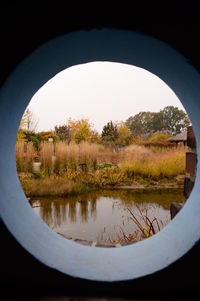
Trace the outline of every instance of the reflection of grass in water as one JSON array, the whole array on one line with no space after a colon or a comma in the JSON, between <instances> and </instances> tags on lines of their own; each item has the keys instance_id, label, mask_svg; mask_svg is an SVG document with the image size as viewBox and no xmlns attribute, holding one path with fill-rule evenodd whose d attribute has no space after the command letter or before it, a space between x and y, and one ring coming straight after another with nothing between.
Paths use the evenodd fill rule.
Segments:
<instances>
[{"instance_id":1,"label":"reflection of grass in water","mask_svg":"<svg viewBox=\"0 0 200 301\"><path fill-rule=\"evenodd\" d=\"M145 213L146 208L148 211L148 217L152 222L154 216L158 217L159 211L157 204L158 204L165 209L168 210L172 201L183 201L184 198L182 190L160 191L150 191L146 192L142 191L122 190L100 190L102 191L91 192L84 195L80 195L63 198L61 197L56 199L51 197L36 198L31 200L32 206L40 207L40 211L38 211L42 220L43 220L52 228L61 227L68 219L68 222L73 223L80 221L84 223L97 216L97 202L100 201L101 197L105 198L106 197L112 199L119 208L119 210L126 211L128 207L135 215L135 207L139 207L140 210ZM112 232L111 235L107 229L103 233L103 241L112 242L116 241L116 243L122 240L122 244L129 241L134 242L144 239L141 232L138 227L136 232L126 234L124 228L120 229L118 225ZM161 215L162 222L158 221L161 228L165 225L168 223L167 218L164 222L165 215ZM123 223L123 218L116 222L122 225L122 227L126 227ZM101 240L101 233L99 233L99 240ZM125 222L127 222L127 214L125 217ZM155 220L153 226L156 227ZM109 233L109 237L105 235ZM142 222L139 217L139 222ZM135 218L138 218L137 214ZM147 224L143 224L144 227Z\"/></svg>"},{"instance_id":2,"label":"reflection of grass in water","mask_svg":"<svg viewBox=\"0 0 200 301\"><path fill-rule=\"evenodd\" d=\"M183 194L183 190L179 189L153 191L147 190L149 191L137 191L129 189L127 190L124 189L120 190L116 189L118 190L103 190L95 191L81 195L73 196L66 199L71 200L76 200L80 202L90 201L95 202L101 197L107 197L114 198L119 200L123 203L125 204L134 203L138 204L145 203L154 203L162 205L165 209L169 209L172 201L182 202L186 200Z\"/></svg>"}]
</instances>

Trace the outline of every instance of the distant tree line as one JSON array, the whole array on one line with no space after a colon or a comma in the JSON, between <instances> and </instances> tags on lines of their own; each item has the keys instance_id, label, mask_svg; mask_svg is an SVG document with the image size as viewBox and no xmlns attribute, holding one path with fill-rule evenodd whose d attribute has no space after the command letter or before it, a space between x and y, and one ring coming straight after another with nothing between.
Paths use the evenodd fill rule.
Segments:
<instances>
[{"instance_id":1,"label":"distant tree line","mask_svg":"<svg viewBox=\"0 0 200 301\"><path fill-rule=\"evenodd\" d=\"M36 148L38 149L41 142L46 141L50 138L55 142L59 140L68 142L66 143L74 142L78 144L82 141L101 143L111 145L125 146L135 142L139 136L144 139L148 138L152 140L157 139L155 135L157 133L165 133L165 135L159 136L165 139L171 135L175 135L186 129L190 124L190 120L185 112L173 106L168 106L158 112L141 112L133 116L131 116L124 122L114 122L111 120L104 125L101 134L94 130L92 124L85 118L79 120L69 119L65 125L56 125L53 131L44 131L37 133L35 132L36 124L33 114L30 110L26 110L22 118L18 132L17 139L18 140L32 141Z\"/></svg>"},{"instance_id":2,"label":"distant tree line","mask_svg":"<svg viewBox=\"0 0 200 301\"><path fill-rule=\"evenodd\" d=\"M158 112L141 112L137 114L134 116L129 117L126 122L126 123L131 130L131 131L133 135L140 134L140 135L144 134L155 133L155 132L164 130L167 131L173 135L175 135L179 133L190 125L190 121L187 115L184 111L177 108L177 107L172 106L168 106Z\"/></svg>"}]
</instances>

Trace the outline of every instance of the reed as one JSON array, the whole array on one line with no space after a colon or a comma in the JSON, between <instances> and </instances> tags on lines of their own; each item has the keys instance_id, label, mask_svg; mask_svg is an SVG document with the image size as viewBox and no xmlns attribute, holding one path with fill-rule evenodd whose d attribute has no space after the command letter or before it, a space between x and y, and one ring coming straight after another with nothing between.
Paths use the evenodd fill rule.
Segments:
<instances>
[{"instance_id":1,"label":"reed","mask_svg":"<svg viewBox=\"0 0 200 301\"><path fill-rule=\"evenodd\" d=\"M69 181L64 178L58 177L60 178L50 177L44 177L46 178L36 179L24 179L20 181L25 194L30 197L37 196L67 196L72 193L71 192L73 187L73 182Z\"/></svg>"},{"instance_id":2,"label":"reed","mask_svg":"<svg viewBox=\"0 0 200 301\"><path fill-rule=\"evenodd\" d=\"M40 148L39 152L40 158L42 165L43 174L47 176L50 176L53 172L53 163L54 147L53 143L49 142L42 142L40 146Z\"/></svg>"},{"instance_id":3,"label":"reed","mask_svg":"<svg viewBox=\"0 0 200 301\"><path fill-rule=\"evenodd\" d=\"M55 157L54 168L54 172L59 175L60 175L67 171L68 153L68 144L65 142L58 142L55 146Z\"/></svg>"},{"instance_id":4,"label":"reed","mask_svg":"<svg viewBox=\"0 0 200 301\"><path fill-rule=\"evenodd\" d=\"M168 178L169 179L181 174L185 174L185 150L169 150L166 152L149 152L148 156L148 151L142 155L139 153L135 155L130 156L130 155L126 157L124 161L120 165L121 170L127 177L131 178L135 176L139 176L145 178L151 178L156 180L164 178ZM143 154L143 149L142 152Z\"/></svg>"},{"instance_id":5,"label":"reed","mask_svg":"<svg viewBox=\"0 0 200 301\"><path fill-rule=\"evenodd\" d=\"M41 177L46 176L57 175L64 176L70 180L77 181L98 186L113 185L123 183L127 180L131 181L138 178L158 180L163 179L171 179L176 176L185 174L185 149L181 148L175 149L169 149L147 148L143 146L133 145L120 149L107 147L93 143L85 142L79 144L73 143L58 142L55 144L48 142L44 142L40 144L40 149L37 154L41 163ZM15 147L17 172L32 172L32 163L36 154L32 142L26 143L18 141Z\"/></svg>"},{"instance_id":6,"label":"reed","mask_svg":"<svg viewBox=\"0 0 200 301\"><path fill-rule=\"evenodd\" d=\"M20 172L32 172L32 164L34 159L35 153L34 147L32 142L30 142L26 143L22 141L18 141L16 142L15 151L16 163L17 171Z\"/></svg>"}]
</instances>

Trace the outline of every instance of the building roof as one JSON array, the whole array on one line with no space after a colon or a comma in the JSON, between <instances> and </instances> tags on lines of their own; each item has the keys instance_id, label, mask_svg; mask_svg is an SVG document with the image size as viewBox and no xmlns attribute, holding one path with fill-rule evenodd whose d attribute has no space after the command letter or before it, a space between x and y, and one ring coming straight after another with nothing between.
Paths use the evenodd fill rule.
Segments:
<instances>
[{"instance_id":1,"label":"building roof","mask_svg":"<svg viewBox=\"0 0 200 301\"><path fill-rule=\"evenodd\" d=\"M168 139L170 142L180 142L187 141L187 130L184 131L180 133L175 136L172 137Z\"/></svg>"}]
</instances>

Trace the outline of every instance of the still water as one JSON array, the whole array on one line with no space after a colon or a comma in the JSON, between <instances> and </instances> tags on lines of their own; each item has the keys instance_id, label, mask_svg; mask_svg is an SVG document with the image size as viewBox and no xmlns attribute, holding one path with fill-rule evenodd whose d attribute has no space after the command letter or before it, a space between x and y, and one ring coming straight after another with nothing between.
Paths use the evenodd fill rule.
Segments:
<instances>
[{"instance_id":1,"label":"still water","mask_svg":"<svg viewBox=\"0 0 200 301\"><path fill-rule=\"evenodd\" d=\"M138 231L138 226L132 221L130 210L138 220L141 218L141 213L146 214L151 222L155 216L159 223L161 229L170 222L170 205L172 201L180 202L184 202L185 198L183 194L183 190L172 190L146 191L124 190L103 190L101 191L88 193L83 195L64 198L39 198L31 199L30 203L33 209L48 226L58 233L70 239L75 239L104 242L116 239L124 233L128 235L132 233L136 230Z\"/></svg>"}]
</instances>

